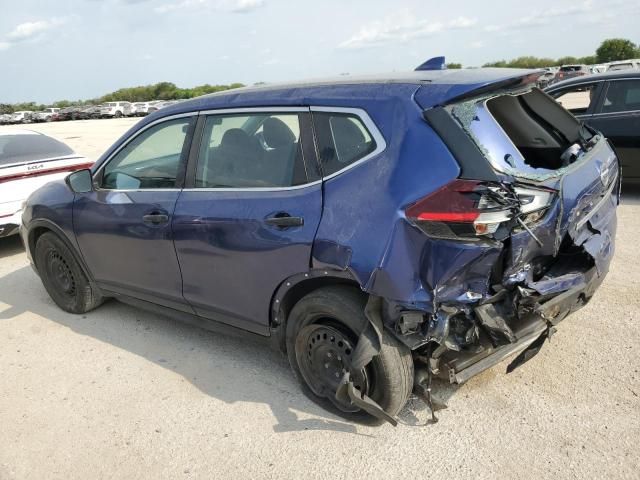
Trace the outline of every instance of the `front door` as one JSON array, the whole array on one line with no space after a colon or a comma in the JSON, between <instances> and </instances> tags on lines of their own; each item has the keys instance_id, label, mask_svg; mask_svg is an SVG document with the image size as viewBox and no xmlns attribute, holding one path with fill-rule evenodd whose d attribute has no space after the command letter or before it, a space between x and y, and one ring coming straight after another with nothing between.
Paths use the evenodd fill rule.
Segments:
<instances>
[{"instance_id":1,"label":"front door","mask_svg":"<svg viewBox=\"0 0 640 480\"><path fill-rule=\"evenodd\" d=\"M183 278L183 296L200 316L224 322L255 333L268 334L269 312L272 296L279 285L289 276L309 270L312 244L320 220L322 205L322 186L317 173L308 109L286 109L258 110L202 116L198 130L201 140L198 154L191 157L186 187L178 200L173 220L176 250Z\"/></svg>"},{"instance_id":2,"label":"front door","mask_svg":"<svg viewBox=\"0 0 640 480\"><path fill-rule=\"evenodd\" d=\"M197 115L167 120L152 125L139 133L102 166L94 176L95 190L77 196L74 206L73 219L76 236L83 257L101 288L187 311L192 311L182 297L182 281L174 247L171 223L184 174L191 135Z\"/></svg>"}]
</instances>

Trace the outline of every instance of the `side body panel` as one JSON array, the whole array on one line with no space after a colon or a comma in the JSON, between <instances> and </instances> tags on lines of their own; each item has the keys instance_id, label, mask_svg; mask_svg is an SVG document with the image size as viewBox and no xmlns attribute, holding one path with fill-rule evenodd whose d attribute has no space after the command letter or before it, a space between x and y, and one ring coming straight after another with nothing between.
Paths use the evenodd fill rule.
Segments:
<instances>
[{"instance_id":1,"label":"side body panel","mask_svg":"<svg viewBox=\"0 0 640 480\"><path fill-rule=\"evenodd\" d=\"M274 292L289 276L308 270L313 240L319 222L322 205L322 185L318 183L305 188L277 191L241 191L231 192L193 189L183 191L177 204L173 224L176 250L182 272L184 297L193 307L197 314L207 318L224 322L255 333L268 334L270 305ZM304 225L285 229L265 223L265 219L281 212L304 219Z\"/></svg>"}]
</instances>

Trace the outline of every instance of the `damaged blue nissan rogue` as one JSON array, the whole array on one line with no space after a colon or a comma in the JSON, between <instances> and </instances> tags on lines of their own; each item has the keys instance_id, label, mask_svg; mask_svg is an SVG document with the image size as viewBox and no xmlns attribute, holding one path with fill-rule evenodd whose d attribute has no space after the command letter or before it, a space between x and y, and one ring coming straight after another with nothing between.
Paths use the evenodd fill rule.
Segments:
<instances>
[{"instance_id":1,"label":"damaged blue nissan rogue","mask_svg":"<svg viewBox=\"0 0 640 480\"><path fill-rule=\"evenodd\" d=\"M25 204L20 232L30 259L51 298L63 310L77 314L86 313L111 297L210 329L262 336L285 353L298 380L319 402L350 416L370 416L393 424L412 391L431 405L431 380L437 376L458 384L510 357L507 372L534 356L562 319L588 302L606 276L613 253L620 182L618 159L605 137L579 121L534 84L541 71L504 69L445 70L437 58L408 73L245 88L196 98L155 112L130 129L88 170L78 171L33 193Z\"/></svg>"}]
</instances>

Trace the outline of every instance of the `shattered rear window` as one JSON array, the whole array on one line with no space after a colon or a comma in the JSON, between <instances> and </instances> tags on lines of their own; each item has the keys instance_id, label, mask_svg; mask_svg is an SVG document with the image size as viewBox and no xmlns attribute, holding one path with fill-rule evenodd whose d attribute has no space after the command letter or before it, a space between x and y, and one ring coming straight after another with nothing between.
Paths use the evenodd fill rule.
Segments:
<instances>
[{"instance_id":1,"label":"shattered rear window","mask_svg":"<svg viewBox=\"0 0 640 480\"><path fill-rule=\"evenodd\" d=\"M450 106L449 111L475 143L496 170L516 176L539 181L559 174L583 153L578 142L583 134L579 121L547 95L535 88L521 91L496 93Z\"/></svg>"}]
</instances>

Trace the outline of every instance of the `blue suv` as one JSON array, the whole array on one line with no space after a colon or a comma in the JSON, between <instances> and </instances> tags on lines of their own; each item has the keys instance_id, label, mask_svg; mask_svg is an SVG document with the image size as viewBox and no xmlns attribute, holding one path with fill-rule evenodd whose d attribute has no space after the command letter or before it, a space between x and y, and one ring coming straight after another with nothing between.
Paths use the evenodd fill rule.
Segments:
<instances>
[{"instance_id":1,"label":"blue suv","mask_svg":"<svg viewBox=\"0 0 640 480\"><path fill-rule=\"evenodd\" d=\"M533 356L563 318L589 301L606 275L613 254L620 180L618 161L606 138L582 124L534 84L540 72L507 69L435 70L431 62L405 74L248 88L201 97L155 112L130 129L88 170L78 171L33 193L25 205L21 235L35 269L53 300L66 312L85 313L111 297L212 329L265 336L286 354L297 377L321 403L351 415L369 414L392 423L412 392L431 404L431 380L436 375L458 384L511 356L508 371Z\"/></svg>"}]
</instances>

